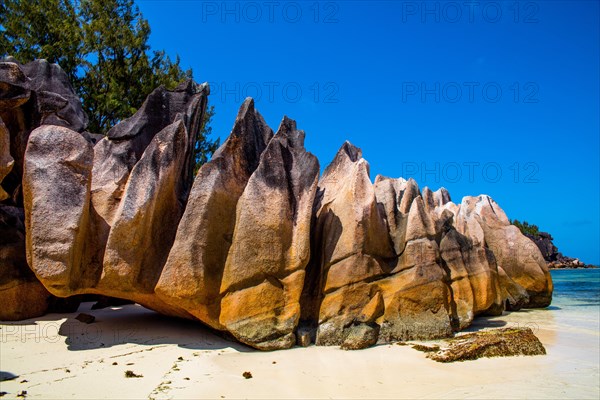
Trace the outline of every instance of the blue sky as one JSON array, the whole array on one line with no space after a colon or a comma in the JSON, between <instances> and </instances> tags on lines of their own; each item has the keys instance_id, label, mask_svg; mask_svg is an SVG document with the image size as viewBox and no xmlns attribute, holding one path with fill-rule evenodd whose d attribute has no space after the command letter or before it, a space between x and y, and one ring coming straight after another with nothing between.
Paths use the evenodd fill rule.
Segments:
<instances>
[{"instance_id":1,"label":"blue sky","mask_svg":"<svg viewBox=\"0 0 600 400\"><path fill-rule=\"evenodd\" d=\"M475 2L417 1L265 1L249 2L137 0L152 29L150 44L153 49L165 49L170 56L180 55L183 67L193 67L195 80L212 82L211 104L217 109L212 132L223 139L229 134L238 108L245 96L255 97L257 107L275 131L284 114L297 120L299 128L307 132L306 148L318 157L323 170L346 139L360 147L371 166L372 180L377 175L414 177L421 186L446 187L456 203L465 195L490 194L511 218L530 221L554 236L556 245L565 254L590 263L600 264L599 168L599 86L599 10L598 1L479 1Z\"/></svg>"}]
</instances>

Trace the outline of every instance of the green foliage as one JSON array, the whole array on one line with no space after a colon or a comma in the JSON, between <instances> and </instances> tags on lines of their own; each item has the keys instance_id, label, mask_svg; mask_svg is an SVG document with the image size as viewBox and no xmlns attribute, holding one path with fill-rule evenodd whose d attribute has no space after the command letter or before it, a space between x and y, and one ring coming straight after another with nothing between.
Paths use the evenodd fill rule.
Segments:
<instances>
[{"instance_id":1,"label":"green foliage","mask_svg":"<svg viewBox=\"0 0 600 400\"><path fill-rule=\"evenodd\" d=\"M0 4L0 56L11 55L24 62L39 58L44 58L52 62L59 63L74 84L77 79L77 71L83 60L83 34L80 21L74 3L69 0L42 0L34 1L12 0L3 0Z\"/></svg>"},{"instance_id":2,"label":"green foliage","mask_svg":"<svg viewBox=\"0 0 600 400\"><path fill-rule=\"evenodd\" d=\"M521 224L521 222L515 219L515 220L510 221L512 225L514 225L519 228L522 233L524 234L528 234L534 236L538 235L539 233L539 229L537 225L531 224L531 226L528 222L524 221Z\"/></svg>"},{"instance_id":3,"label":"green foliage","mask_svg":"<svg viewBox=\"0 0 600 400\"><path fill-rule=\"evenodd\" d=\"M76 91L82 100L83 106L90 120L88 128L91 132L104 133L121 120L132 115L151 91L162 84L171 90L183 80L192 77L192 71L181 69L179 56L173 61L162 51L151 51L148 41L150 33L150 26L132 0L3 0L0 4L0 57L12 55L20 62L25 63L40 57L59 64L68 75ZM208 138L211 132L210 120L215 110L210 106L195 147L197 164L205 163L219 143Z\"/></svg>"}]
</instances>

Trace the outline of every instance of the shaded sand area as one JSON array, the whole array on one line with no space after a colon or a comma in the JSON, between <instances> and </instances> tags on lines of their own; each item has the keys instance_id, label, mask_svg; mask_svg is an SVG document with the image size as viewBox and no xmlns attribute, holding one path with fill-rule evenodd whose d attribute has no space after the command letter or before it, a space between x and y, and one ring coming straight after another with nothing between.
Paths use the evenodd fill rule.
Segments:
<instances>
[{"instance_id":1,"label":"shaded sand area","mask_svg":"<svg viewBox=\"0 0 600 400\"><path fill-rule=\"evenodd\" d=\"M406 346L382 345L359 351L346 351L331 347L311 347L272 352L260 352L217 336L197 323L165 317L136 305L90 311L91 303L84 303L76 314L51 314L38 319L0 325L0 368L2 376L0 391L8 393L2 398L14 398L25 389L27 398L146 398L155 399L178 398L510 398L598 398L600 394L599 308L558 305L546 310L530 310L492 318L478 319L470 331L499 327L530 326L548 350L546 356L500 358L443 364L425 358L425 354ZM96 322L87 325L74 319L80 311L96 316ZM142 377L126 378L126 370ZM252 378L244 379L243 372L251 372Z\"/></svg>"}]
</instances>

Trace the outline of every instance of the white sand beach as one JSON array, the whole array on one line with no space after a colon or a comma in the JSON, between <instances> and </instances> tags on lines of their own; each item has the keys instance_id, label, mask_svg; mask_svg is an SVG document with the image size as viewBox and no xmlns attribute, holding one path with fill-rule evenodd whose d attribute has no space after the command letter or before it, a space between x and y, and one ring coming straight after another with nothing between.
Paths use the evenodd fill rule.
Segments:
<instances>
[{"instance_id":1,"label":"white sand beach","mask_svg":"<svg viewBox=\"0 0 600 400\"><path fill-rule=\"evenodd\" d=\"M547 310L530 310L492 318L478 319L471 330L507 326L530 326L547 348L547 356L499 358L443 364L427 359L424 354L407 346L383 345L360 351L344 351L334 347L311 347L272 352L260 352L216 336L198 323L165 317L136 305L90 311L91 303L84 303L76 314L50 314L41 318L0 325L0 368L4 379L13 375L18 377L0 382L0 391L6 392L3 398L14 398L23 390L28 398L53 399L144 398L154 399L181 398L394 398L561 398L597 399L600 394L600 317L597 308L580 313L554 306ZM96 322L88 325L74 319L81 311L96 316ZM142 377L125 378L127 369ZM241 374L251 371L252 379L245 379Z\"/></svg>"}]
</instances>

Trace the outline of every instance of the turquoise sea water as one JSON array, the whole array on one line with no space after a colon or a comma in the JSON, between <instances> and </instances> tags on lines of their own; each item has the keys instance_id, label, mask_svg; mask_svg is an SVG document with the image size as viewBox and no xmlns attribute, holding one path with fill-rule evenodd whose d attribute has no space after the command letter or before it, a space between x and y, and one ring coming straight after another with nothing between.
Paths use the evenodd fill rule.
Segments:
<instances>
[{"instance_id":1,"label":"turquoise sea water","mask_svg":"<svg viewBox=\"0 0 600 400\"><path fill-rule=\"evenodd\" d=\"M567 305L570 307L596 307L600 306L600 269L574 269L572 270L551 270L551 273L554 285L553 300L552 305Z\"/></svg>"}]
</instances>

